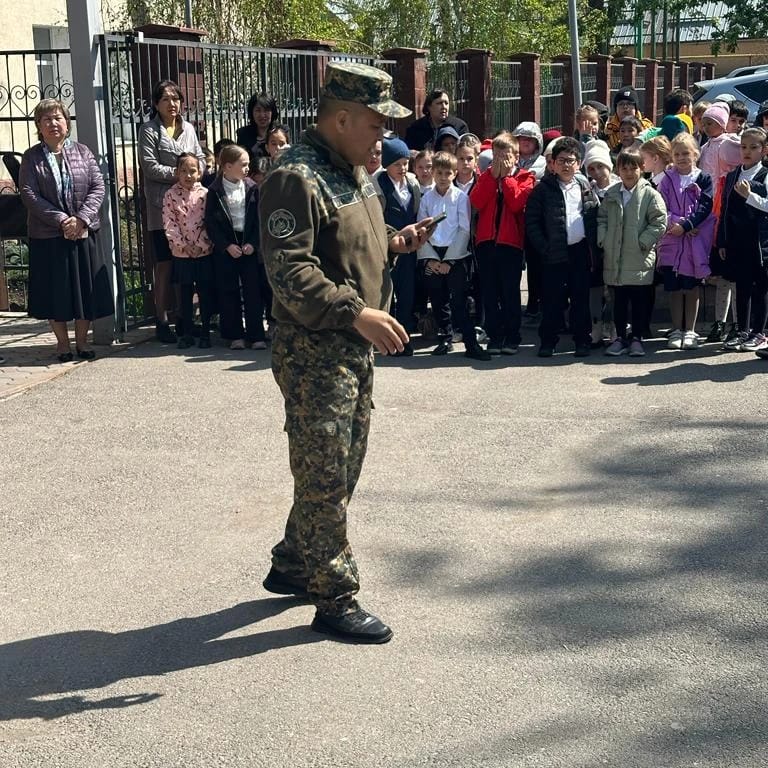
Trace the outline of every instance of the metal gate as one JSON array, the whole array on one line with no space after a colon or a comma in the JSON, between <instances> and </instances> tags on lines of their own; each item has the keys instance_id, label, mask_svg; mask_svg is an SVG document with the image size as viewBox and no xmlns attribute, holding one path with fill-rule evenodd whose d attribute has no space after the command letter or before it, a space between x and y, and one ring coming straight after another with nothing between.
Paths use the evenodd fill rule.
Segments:
<instances>
[{"instance_id":1,"label":"metal gate","mask_svg":"<svg viewBox=\"0 0 768 768\"><path fill-rule=\"evenodd\" d=\"M304 128L315 120L320 88L326 63L331 60L342 59L388 67L393 64L355 55L291 50L250 48L161 39L147 39L137 35L121 36L105 35L100 38L102 56L109 172L113 211L113 228L118 267L118 284L122 286L126 323L134 323L153 315L151 296L151 241L145 232L138 152L138 135L141 124L152 117L151 91L155 83L168 78L179 85L184 96L183 115L195 128L202 146L212 148L220 138L235 138L236 130L247 123L247 104L252 94L262 92L271 94L278 103L281 122L289 127L292 140L296 140Z\"/></svg>"}]
</instances>

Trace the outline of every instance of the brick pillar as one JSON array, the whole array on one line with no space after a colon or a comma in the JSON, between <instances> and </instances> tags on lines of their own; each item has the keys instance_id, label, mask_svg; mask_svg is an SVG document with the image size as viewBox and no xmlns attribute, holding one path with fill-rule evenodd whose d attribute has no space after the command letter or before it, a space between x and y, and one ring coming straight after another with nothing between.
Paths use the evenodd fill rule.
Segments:
<instances>
[{"instance_id":1,"label":"brick pillar","mask_svg":"<svg viewBox=\"0 0 768 768\"><path fill-rule=\"evenodd\" d=\"M610 90L612 57L604 54L594 54L588 58L597 64L596 71L596 89L595 100L596 100L610 107L611 103L611 95Z\"/></svg>"},{"instance_id":2,"label":"brick pillar","mask_svg":"<svg viewBox=\"0 0 768 768\"><path fill-rule=\"evenodd\" d=\"M658 60L652 59L644 59L641 63L645 65L645 108L644 115L655 122L662 107L658 99L658 92L660 72Z\"/></svg>"},{"instance_id":3,"label":"brick pillar","mask_svg":"<svg viewBox=\"0 0 768 768\"><path fill-rule=\"evenodd\" d=\"M481 138L490 135L492 119L491 82L491 52L483 49L469 48L456 52L456 60L468 60L468 100L466 121L471 131Z\"/></svg>"},{"instance_id":4,"label":"brick pillar","mask_svg":"<svg viewBox=\"0 0 768 768\"><path fill-rule=\"evenodd\" d=\"M679 65L680 69L680 73L679 88L684 90L688 90L689 86L690 70L690 64L687 62L680 62Z\"/></svg>"},{"instance_id":5,"label":"brick pillar","mask_svg":"<svg viewBox=\"0 0 768 768\"><path fill-rule=\"evenodd\" d=\"M427 69L426 50L413 48L395 48L381 52L381 59L394 61L393 84L394 98L402 105L412 110L413 115L405 119L395 121L398 133L404 134L405 129L412 121L421 117L424 102L427 90L426 85Z\"/></svg>"},{"instance_id":6,"label":"brick pillar","mask_svg":"<svg viewBox=\"0 0 768 768\"><path fill-rule=\"evenodd\" d=\"M540 69L540 55L536 53L520 53L509 57L513 61L519 61L521 65L520 84L521 99L520 104L520 121L533 121L540 124L541 118L541 92Z\"/></svg>"},{"instance_id":7,"label":"brick pillar","mask_svg":"<svg viewBox=\"0 0 768 768\"><path fill-rule=\"evenodd\" d=\"M664 94L667 94L676 87L674 81L674 69L675 63L672 61L663 61L662 65L664 73L663 81L664 87Z\"/></svg>"},{"instance_id":8,"label":"brick pillar","mask_svg":"<svg viewBox=\"0 0 768 768\"><path fill-rule=\"evenodd\" d=\"M571 55L566 54L554 57L552 62L563 64L563 92L561 106L562 124L561 128L563 135L568 136L573 135L575 123L574 120L575 115L574 98L574 88L572 70L572 59Z\"/></svg>"},{"instance_id":9,"label":"brick pillar","mask_svg":"<svg viewBox=\"0 0 768 768\"><path fill-rule=\"evenodd\" d=\"M623 68L623 85L630 85L635 88L636 78L636 67L638 60L631 57L617 57L612 62L622 64Z\"/></svg>"}]
</instances>

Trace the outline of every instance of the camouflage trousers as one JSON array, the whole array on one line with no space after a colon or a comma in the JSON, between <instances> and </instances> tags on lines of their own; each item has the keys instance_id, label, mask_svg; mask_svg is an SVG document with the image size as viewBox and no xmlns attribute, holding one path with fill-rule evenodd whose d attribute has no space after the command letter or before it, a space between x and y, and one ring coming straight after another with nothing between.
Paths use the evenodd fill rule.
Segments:
<instances>
[{"instance_id":1,"label":"camouflage trousers","mask_svg":"<svg viewBox=\"0 0 768 768\"><path fill-rule=\"evenodd\" d=\"M284 398L291 470L294 481L294 499L282 540L272 549L272 562L276 569L292 576L308 578L308 593L313 603L323 612L340 615L352 608L359 586L357 566L347 538L347 507L358 479L366 451L369 430L373 379L373 358L371 349L355 343L336 332L315 332L279 323L272 345L272 370Z\"/></svg>"}]
</instances>

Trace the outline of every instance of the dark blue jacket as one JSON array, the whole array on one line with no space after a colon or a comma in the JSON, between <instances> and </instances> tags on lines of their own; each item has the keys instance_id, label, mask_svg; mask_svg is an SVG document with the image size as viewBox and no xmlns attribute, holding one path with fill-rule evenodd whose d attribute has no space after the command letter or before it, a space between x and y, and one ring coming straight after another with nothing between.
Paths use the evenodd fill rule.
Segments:
<instances>
[{"instance_id":1,"label":"dark blue jacket","mask_svg":"<svg viewBox=\"0 0 768 768\"><path fill-rule=\"evenodd\" d=\"M716 247L728 249L728 243L734 244L743 241L739 234L729 231L729 217L733 222L733 214L729 215L729 202L736 183L742 171L743 167L739 166L727 174L722 192L722 206L716 236ZM761 211L743 202L744 228L753 231L756 224L757 234L757 245L763 266L768 267L768 214ZM750 183L751 191L762 197L768 196L768 190L766 184L768 173L768 168L763 167L757 173L755 177ZM727 255L728 260L732 261L731 253Z\"/></svg>"}]
</instances>

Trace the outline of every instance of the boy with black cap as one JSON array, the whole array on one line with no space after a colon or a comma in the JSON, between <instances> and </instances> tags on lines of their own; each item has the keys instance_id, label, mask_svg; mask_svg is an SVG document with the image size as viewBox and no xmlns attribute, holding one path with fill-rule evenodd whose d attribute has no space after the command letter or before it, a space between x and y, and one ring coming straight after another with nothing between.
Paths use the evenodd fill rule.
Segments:
<instances>
[{"instance_id":1,"label":"boy with black cap","mask_svg":"<svg viewBox=\"0 0 768 768\"><path fill-rule=\"evenodd\" d=\"M638 98L637 91L630 85L624 85L614 94L613 103L614 114L610 118L604 129L606 141L612 151L621 143L620 128L622 120L626 117L636 117L642 125L641 131L653 127L653 122L643 116L638 107Z\"/></svg>"}]
</instances>

